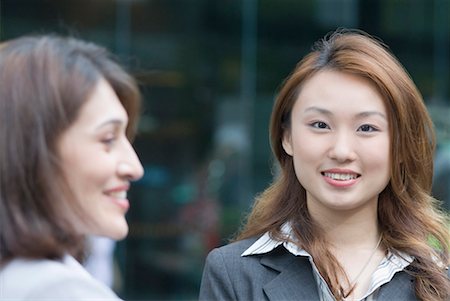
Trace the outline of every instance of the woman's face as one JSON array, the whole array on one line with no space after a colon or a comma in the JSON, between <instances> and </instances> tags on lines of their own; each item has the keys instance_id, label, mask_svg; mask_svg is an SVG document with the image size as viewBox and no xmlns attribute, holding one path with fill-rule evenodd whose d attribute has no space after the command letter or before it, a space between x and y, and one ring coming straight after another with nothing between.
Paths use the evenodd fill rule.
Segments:
<instances>
[{"instance_id":1,"label":"woman's face","mask_svg":"<svg viewBox=\"0 0 450 301\"><path fill-rule=\"evenodd\" d=\"M87 101L81 108L78 116L74 123L63 133L58 143L58 149L62 164L64 174L74 195L79 202L88 220L80 222L79 228L85 234L91 234L105 236L115 239L124 238L128 232L128 226L124 216L130 206L126 195L132 181L141 178L143 174L143 168L135 152L125 134L128 120L127 113L109 84L103 78L98 83Z\"/></svg>"},{"instance_id":2,"label":"woman's face","mask_svg":"<svg viewBox=\"0 0 450 301\"><path fill-rule=\"evenodd\" d=\"M287 154L293 157L294 167L298 180L306 190L308 209L312 215L317 217L323 215L349 213L361 210L366 210L372 214L376 212L378 196L388 183L390 178L390 139L388 117L382 98L373 85L366 79L345 73L327 70L319 72L304 84L291 112L291 126L283 138L283 147Z\"/></svg>"}]
</instances>

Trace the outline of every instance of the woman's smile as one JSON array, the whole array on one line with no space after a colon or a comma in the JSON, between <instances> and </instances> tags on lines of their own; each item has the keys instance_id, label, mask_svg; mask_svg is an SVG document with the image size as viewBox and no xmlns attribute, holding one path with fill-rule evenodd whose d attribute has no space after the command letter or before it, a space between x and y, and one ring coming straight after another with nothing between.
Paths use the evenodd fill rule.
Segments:
<instances>
[{"instance_id":1,"label":"woman's smile","mask_svg":"<svg viewBox=\"0 0 450 301\"><path fill-rule=\"evenodd\" d=\"M358 179L361 175L352 171L346 170L340 170L335 169L331 170L328 170L321 172L322 176L323 176L325 181L329 184L336 187L348 187L352 186L357 183Z\"/></svg>"}]
</instances>

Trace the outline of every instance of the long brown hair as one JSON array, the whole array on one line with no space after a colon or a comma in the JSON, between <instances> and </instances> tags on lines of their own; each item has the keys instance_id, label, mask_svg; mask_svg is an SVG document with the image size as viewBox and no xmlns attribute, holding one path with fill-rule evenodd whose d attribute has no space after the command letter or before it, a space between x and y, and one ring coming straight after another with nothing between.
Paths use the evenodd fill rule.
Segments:
<instances>
[{"instance_id":1,"label":"long brown hair","mask_svg":"<svg viewBox=\"0 0 450 301\"><path fill-rule=\"evenodd\" d=\"M404 68L382 42L361 31L338 30L316 43L312 51L302 59L288 78L284 81L274 105L271 118L270 135L272 149L281 169L280 174L268 188L257 198L246 224L237 239L243 239L269 232L273 238L286 239L280 231L280 226L289 221L293 224L297 243L314 257L318 269L330 287L333 294L339 300L342 296L343 289L337 277L342 274L346 279L343 269L328 249L322 230L313 220L307 210L305 190L298 181L294 171L292 157L286 154L282 146L283 132L290 128L290 113L304 82L321 70L334 70L360 76L372 82L384 99L389 117L391 144L391 161L390 182L379 196L378 211L379 224L383 237L383 245L394 252L399 251L407 253L415 258L408 270L415 278L415 295L422 300L445 300L449 297L450 283L442 265L448 266L449 260L449 241L448 218L438 209L435 199L430 195L433 170L433 156L435 145L433 125L420 93ZM438 247L430 245L431 238Z\"/></svg>"},{"instance_id":2,"label":"long brown hair","mask_svg":"<svg viewBox=\"0 0 450 301\"><path fill-rule=\"evenodd\" d=\"M73 222L74 213L79 212L80 208L68 195L71 191L63 177L56 146L59 137L76 119L80 109L87 100L100 79L105 79L112 87L129 115L128 137L133 136L140 104L140 95L137 85L130 75L120 66L107 50L96 45L73 38L46 35L23 37L0 44L0 144L2 149L0 153L0 264L17 257L36 258L59 258L65 253L78 253L83 245L84 238L80 235Z\"/></svg>"}]
</instances>

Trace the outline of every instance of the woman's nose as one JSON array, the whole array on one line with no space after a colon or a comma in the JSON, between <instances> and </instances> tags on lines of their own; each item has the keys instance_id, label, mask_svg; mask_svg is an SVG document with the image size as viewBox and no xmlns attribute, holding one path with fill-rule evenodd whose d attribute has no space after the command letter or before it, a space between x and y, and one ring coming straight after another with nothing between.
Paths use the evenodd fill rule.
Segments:
<instances>
[{"instance_id":1,"label":"woman's nose","mask_svg":"<svg viewBox=\"0 0 450 301\"><path fill-rule=\"evenodd\" d=\"M352 135L348 133L341 132L336 134L330 146L329 153L330 158L337 161L341 163L349 161L352 161L356 159L355 144Z\"/></svg>"},{"instance_id":2,"label":"woman's nose","mask_svg":"<svg viewBox=\"0 0 450 301\"><path fill-rule=\"evenodd\" d=\"M124 177L131 181L135 181L140 179L144 175L144 170L142 165L134 149L128 141L126 141L124 151L121 159L118 165L118 172L121 177Z\"/></svg>"}]
</instances>

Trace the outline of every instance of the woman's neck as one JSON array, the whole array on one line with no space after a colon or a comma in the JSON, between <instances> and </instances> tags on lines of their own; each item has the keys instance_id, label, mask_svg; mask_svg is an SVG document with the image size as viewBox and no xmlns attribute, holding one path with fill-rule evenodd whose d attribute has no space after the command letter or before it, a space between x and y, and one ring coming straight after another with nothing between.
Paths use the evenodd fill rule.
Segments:
<instances>
[{"instance_id":1,"label":"woman's neck","mask_svg":"<svg viewBox=\"0 0 450 301\"><path fill-rule=\"evenodd\" d=\"M345 211L320 210L319 212L310 212L312 217L319 226L323 229L326 239L330 244L332 246L339 249L347 249L371 247L373 248L380 236L376 206L376 205L363 208L359 208L359 210Z\"/></svg>"}]
</instances>

